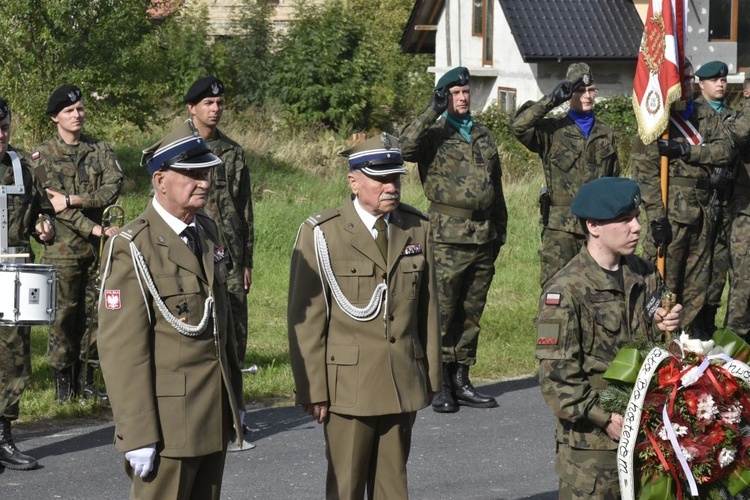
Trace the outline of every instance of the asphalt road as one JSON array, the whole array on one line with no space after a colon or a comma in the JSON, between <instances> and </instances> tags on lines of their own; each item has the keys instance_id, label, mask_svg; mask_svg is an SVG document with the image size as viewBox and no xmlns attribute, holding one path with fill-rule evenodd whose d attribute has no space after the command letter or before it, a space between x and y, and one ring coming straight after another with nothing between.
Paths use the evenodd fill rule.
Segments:
<instances>
[{"instance_id":1,"label":"asphalt road","mask_svg":"<svg viewBox=\"0 0 750 500\"><path fill-rule=\"evenodd\" d=\"M542 400L535 377L488 384L482 390L498 397L500 408L478 409L462 407L458 413L447 415L437 414L428 409L418 412L408 470L410 498L414 500L491 500L520 499L551 500L557 498L557 479L554 472L554 419ZM20 449L39 459L41 468L31 471L0 470L0 500L82 499L89 500L127 499L129 495L129 480L124 472L122 455L112 446L113 426L108 422L89 423L60 429L47 426L14 427L14 438ZM274 407L247 411L246 422L252 429L256 449L228 455L222 493L224 499L314 500L323 498L326 466L322 428L296 407Z\"/></svg>"}]
</instances>

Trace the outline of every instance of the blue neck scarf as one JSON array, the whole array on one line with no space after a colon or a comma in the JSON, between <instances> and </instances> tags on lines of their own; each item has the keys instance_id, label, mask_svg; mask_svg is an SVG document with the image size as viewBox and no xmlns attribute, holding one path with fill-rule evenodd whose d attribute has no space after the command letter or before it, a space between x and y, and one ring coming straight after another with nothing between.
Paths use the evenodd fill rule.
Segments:
<instances>
[{"instance_id":1,"label":"blue neck scarf","mask_svg":"<svg viewBox=\"0 0 750 500\"><path fill-rule=\"evenodd\" d=\"M580 112L572 110L568 110L568 115L576 124L582 132L587 140L594 125L595 119L593 111L585 112Z\"/></svg>"},{"instance_id":2,"label":"blue neck scarf","mask_svg":"<svg viewBox=\"0 0 750 500\"><path fill-rule=\"evenodd\" d=\"M688 99L687 101L686 99L686 106L684 110L678 111L678 113L683 119L688 120L693 113L694 111L694 103L692 99Z\"/></svg>"},{"instance_id":3,"label":"blue neck scarf","mask_svg":"<svg viewBox=\"0 0 750 500\"><path fill-rule=\"evenodd\" d=\"M720 115L723 113L724 107L724 102L723 100L719 101L709 100L707 98L707 101L714 110Z\"/></svg>"},{"instance_id":4,"label":"blue neck scarf","mask_svg":"<svg viewBox=\"0 0 750 500\"><path fill-rule=\"evenodd\" d=\"M467 142L471 142L471 132L473 125L473 117L468 112L466 115L458 116L451 115L446 111L443 115L448 123L460 133Z\"/></svg>"}]
</instances>

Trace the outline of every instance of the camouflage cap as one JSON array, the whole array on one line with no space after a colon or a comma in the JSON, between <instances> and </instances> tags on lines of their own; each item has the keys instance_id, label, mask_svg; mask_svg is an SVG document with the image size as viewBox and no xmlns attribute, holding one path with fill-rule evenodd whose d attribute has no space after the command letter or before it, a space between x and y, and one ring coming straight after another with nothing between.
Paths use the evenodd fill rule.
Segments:
<instances>
[{"instance_id":1,"label":"camouflage cap","mask_svg":"<svg viewBox=\"0 0 750 500\"><path fill-rule=\"evenodd\" d=\"M695 75L701 80L719 78L728 76L728 66L724 62L720 61L712 61L702 65L696 72L695 70Z\"/></svg>"},{"instance_id":2,"label":"camouflage cap","mask_svg":"<svg viewBox=\"0 0 750 500\"><path fill-rule=\"evenodd\" d=\"M141 162L141 166L147 166L151 174L157 171L169 168L186 170L208 168L221 163L220 159L212 153L210 148L198 133L190 125L186 120L181 125L151 146L143 151Z\"/></svg>"},{"instance_id":3,"label":"camouflage cap","mask_svg":"<svg viewBox=\"0 0 750 500\"><path fill-rule=\"evenodd\" d=\"M382 134L358 143L340 152L339 155L348 158L350 171L360 170L370 177L384 177L392 175L405 173L401 151L399 147L399 139L387 133Z\"/></svg>"},{"instance_id":4,"label":"camouflage cap","mask_svg":"<svg viewBox=\"0 0 750 500\"><path fill-rule=\"evenodd\" d=\"M592 72L587 64L583 63L574 63L568 66L566 77L566 81L571 82L575 82L582 78L585 85L590 85L594 81Z\"/></svg>"},{"instance_id":5,"label":"camouflage cap","mask_svg":"<svg viewBox=\"0 0 750 500\"><path fill-rule=\"evenodd\" d=\"M213 76L201 77L193 83L183 98L183 102L187 104L195 104L206 98L224 96L224 86L222 82L219 78Z\"/></svg>"},{"instance_id":6,"label":"camouflage cap","mask_svg":"<svg viewBox=\"0 0 750 500\"><path fill-rule=\"evenodd\" d=\"M9 114L10 116L10 110L9 108L6 100L2 98L0 98L0 121L5 119Z\"/></svg>"},{"instance_id":7,"label":"camouflage cap","mask_svg":"<svg viewBox=\"0 0 750 500\"><path fill-rule=\"evenodd\" d=\"M640 187L633 179L618 177L602 177L586 184L581 187L571 206L572 211L577 217L588 220L605 221L612 220L636 210L641 203Z\"/></svg>"},{"instance_id":8,"label":"camouflage cap","mask_svg":"<svg viewBox=\"0 0 750 500\"><path fill-rule=\"evenodd\" d=\"M467 68L463 67L456 67L445 73L438 81L435 87L436 90L446 90L456 85L464 86L470 84L470 74Z\"/></svg>"},{"instance_id":9,"label":"camouflage cap","mask_svg":"<svg viewBox=\"0 0 750 500\"><path fill-rule=\"evenodd\" d=\"M81 91L77 86L66 84L56 89L51 95L49 99L46 114L50 116L55 115L65 108L82 100L83 96Z\"/></svg>"}]
</instances>

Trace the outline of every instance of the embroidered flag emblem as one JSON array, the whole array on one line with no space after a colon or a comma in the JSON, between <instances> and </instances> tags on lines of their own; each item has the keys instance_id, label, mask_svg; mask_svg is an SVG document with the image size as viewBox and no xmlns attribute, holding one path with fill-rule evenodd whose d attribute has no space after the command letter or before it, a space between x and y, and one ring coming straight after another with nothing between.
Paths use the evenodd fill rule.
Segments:
<instances>
[{"instance_id":1,"label":"embroidered flag emblem","mask_svg":"<svg viewBox=\"0 0 750 500\"><path fill-rule=\"evenodd\" d=\"M40 156L41 156L39 151L37 151L32 154L32 160L36 160L40 158Z\"/></svg>"},{"instance_id":2,"label":"embroidered flag emblem","mask_svg":"<svg viewBox=\"0 0 750 500\"><path fill-rule=\"evenodd\" d=\"M545 305L553 305L555 306L560 304L561 300L561 294L559 293L547 293L545 297Z\"/></svg>"},{"instance_id":3,"label":"embroidered flag emblem","mask_svg":"<svg viewBox=\"0 0 750 500\"><path fill-rule=\"evenodd\" d=\"M105 290L105 305L106 309L111 310L120 310L121 306L120 290Z\"/></svg>"}]
</instances>

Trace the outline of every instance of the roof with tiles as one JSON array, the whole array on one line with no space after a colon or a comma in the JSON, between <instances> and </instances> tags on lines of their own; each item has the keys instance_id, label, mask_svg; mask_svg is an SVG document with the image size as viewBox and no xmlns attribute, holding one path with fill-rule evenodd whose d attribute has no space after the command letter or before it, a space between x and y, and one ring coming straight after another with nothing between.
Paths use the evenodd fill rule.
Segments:
<instances>
[{"instance_id":1,"label":"roof with tiles","mask_svg":"<svg viewBox=\"0 0 750 500\"><path fill-rule=\"evenodd\" d=\"M500 4L522 56L526 62L536 62L546 60L636 60L643 31L643 24L631 0L499 0Z\"/></svg>"}]
</instances>

